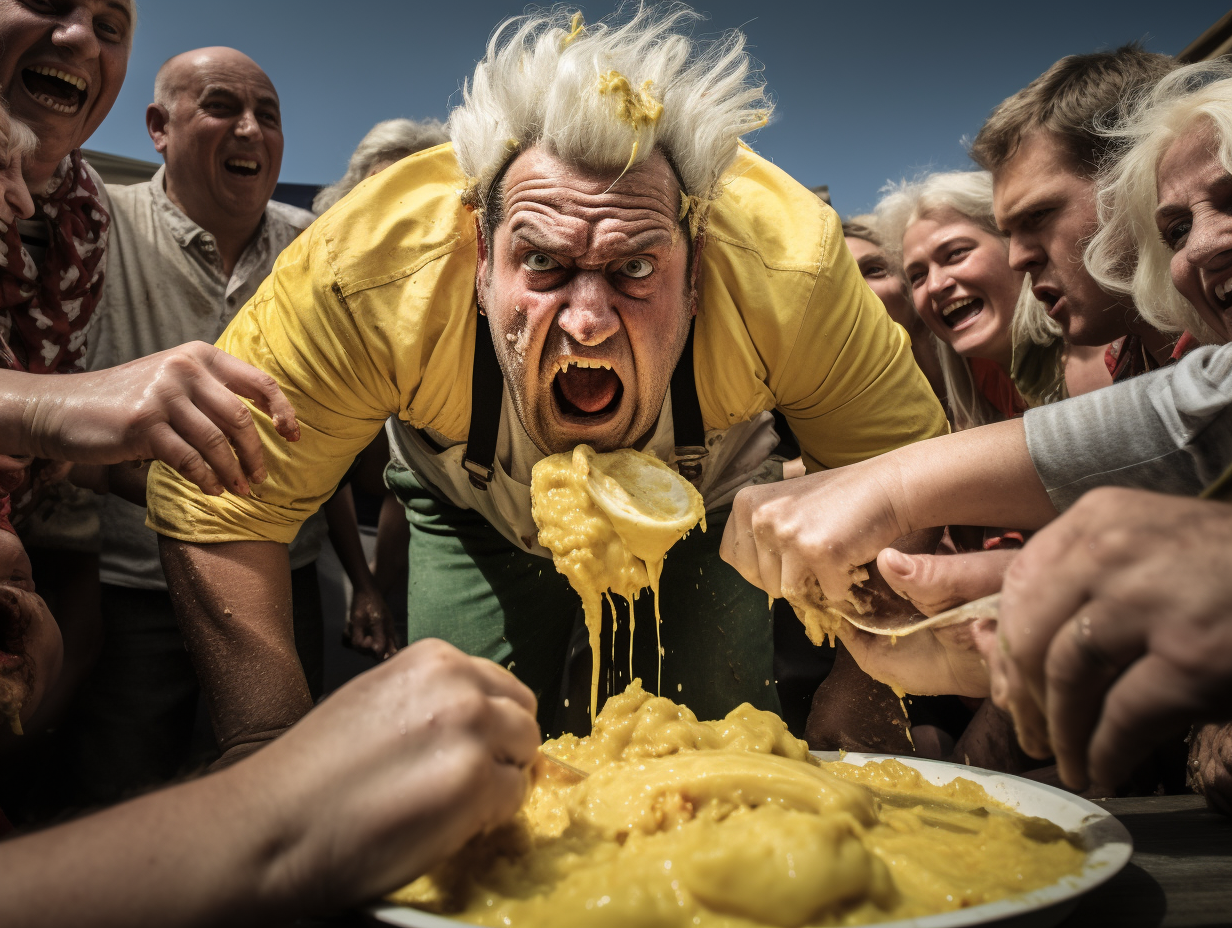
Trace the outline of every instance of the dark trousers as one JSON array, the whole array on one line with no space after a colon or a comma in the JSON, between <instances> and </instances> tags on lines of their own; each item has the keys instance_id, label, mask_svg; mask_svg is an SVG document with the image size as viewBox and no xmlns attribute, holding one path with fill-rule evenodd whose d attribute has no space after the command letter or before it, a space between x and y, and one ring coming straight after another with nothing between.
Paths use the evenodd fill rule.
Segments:
<instances>
[{"instance_id":1,"label":"dark trousers","mask_svg":"<svg viewBox=\"0 0 1232 928\"><path fill-rule=\"evenodd\" d=\"M66 748L81 802L110 803L202 766L218 756L211 737L194 736L194 727L205 714L198 711L199 687L167 591L143 590L103 584L102 589L103 645L98 663L77 698L72 716L65 725ZM314 700L321 695L323 676L323 623L315 563L291 572L295 643Z\"/></svg>"}]
</instances>

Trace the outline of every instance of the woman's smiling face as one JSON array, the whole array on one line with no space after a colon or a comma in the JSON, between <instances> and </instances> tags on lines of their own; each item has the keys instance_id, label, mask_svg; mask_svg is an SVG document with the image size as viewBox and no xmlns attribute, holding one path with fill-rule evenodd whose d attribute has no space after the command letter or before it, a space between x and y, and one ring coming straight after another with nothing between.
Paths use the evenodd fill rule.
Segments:
<instances>
[{"instance_id":1,"label":"woman's smiling face","mask_svg":"<svg viewBox=\"0 0 1232 928\"><path fill-rule=\"evenodd\" d=\"M1163 242L1173 253L1170 268L1174 286L1194 307L1202 318L1225 342L1232 339L1232 176L1219 158L1219 141L1213 128L1209 124L1186 134L1173 144L1160 161L1157 173L1159 197L1156 221Z\"/></svg>"},{"instance_id":2,"label":"woman's smiling face","mask_svg":"<svg viewBox=\"0 0 1232 928\"><path fill-rule=\"evenodd\" d=\"M1012 355L1011 326L1024 275L1009 268L1006 241L953 210L943 209L917 219L906 228L903 238L904 267L916 311L932 331L962 356L990 359L1008 371Z\"/></svg>"}]
</instances>

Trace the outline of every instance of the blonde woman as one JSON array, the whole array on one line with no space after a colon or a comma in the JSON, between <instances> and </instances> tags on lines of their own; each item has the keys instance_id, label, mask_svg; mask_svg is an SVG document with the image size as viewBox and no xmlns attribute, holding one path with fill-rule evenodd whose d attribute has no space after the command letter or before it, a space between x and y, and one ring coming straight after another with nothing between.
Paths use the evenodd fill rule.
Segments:
<instances>
[{"instance_id":1,"label":"blonde woman","mask_svg":"<svg viewBox=\"0 0 1232 928\"><path fill-rule=\"evenodd\" d=\"M943 375L956 429L963 429L1015 417L1028 408L1064 397L1063 345L1060 330L1032 294L1024 274L1009 268L1007 242L997 229L992 212L992 180L988 172L946 172L893 186L877 207L875 215L890 252L901 260L917 313L937 338Z\"/></svg>"}]
</instances>

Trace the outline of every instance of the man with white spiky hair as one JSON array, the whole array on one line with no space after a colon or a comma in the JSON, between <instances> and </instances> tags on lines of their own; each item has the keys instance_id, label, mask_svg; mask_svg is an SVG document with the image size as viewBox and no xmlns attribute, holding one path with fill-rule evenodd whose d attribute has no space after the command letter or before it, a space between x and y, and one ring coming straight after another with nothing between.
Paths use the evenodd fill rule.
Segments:
<instances>
[{"instance_id":1,"label":"man with white spiky hair","mask_svg":"<svg viewBox=\"0 0 1232 928\"><path fill-rule=\"evenodd\" d=\"M771 411L782 410L812 470L854 462L946 430L944 415L911 359L909 340L878 304L844 246L839 220L816 196L739 142L740 136L765 123L770 109L737 32L703 47L684 32L694 14L673 6L590 25L560 10L510 20L498 28L449 122L452 143L410 157L362 184L300 237L218 343L273 376L296 407L303 438L287 448L266 444L268 478L247 497L208 497L159 466L149 483L149 524L160 533L164 565L227 761L271 738L306 712L310 702L290 639L285 545L389 415L394 456L386 480L406 505L410 529L409 638L436 636L507 665L536 691L544 730L586 729L590 667L569 664L571 649L588 661L577 598L538 543L529 503L530 468L545 456L586 443L604 451L631 446L657 456L693 480L705 500L710 527L675 546L662 579L662 688L703 717L719 717L743 701L774 710L771 621L764 596L721 563L717 546L732 498L739 487L782 478ZM653 632L634 639L633 672L655 681L658 655ZM603 676L614 690L626 684L623 658Z\"/></svg>"}]
</instances>

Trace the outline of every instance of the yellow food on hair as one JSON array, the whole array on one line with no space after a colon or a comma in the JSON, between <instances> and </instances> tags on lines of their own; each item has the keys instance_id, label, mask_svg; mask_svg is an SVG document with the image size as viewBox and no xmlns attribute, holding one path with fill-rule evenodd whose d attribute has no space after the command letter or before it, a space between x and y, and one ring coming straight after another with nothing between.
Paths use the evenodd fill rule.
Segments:
<instances>
[{"instance_id":1,"label":"yellow food on hair","mask_svg":"<svg viewBox=\"0 0 1232 928\"><path fill-rule=\"evenodd\" d=\"M392 895L390 899L480 925L546 928L649 926L653 928L743 928L853 925L933 914L981 904L1042 887L1080 870L1085 855L1072 838L1050 822L1021 816L990 798L981 787L960 777L944 787L929 784L913 769L893 759L857 767L843 763L818 763L775 715L742 704L721 721L699 722L687 708L643 692L639 681L608 701L587 738L568 735L545 744L545 751L591 774L585 780L549 764L537 773L522 810L512 823L477 839L439 868Z\"/></svg>"}]
</instances>

